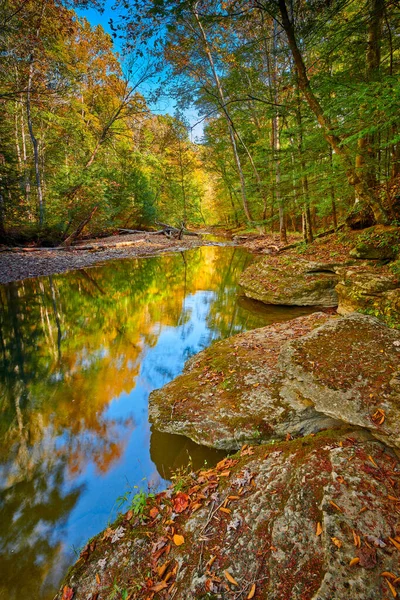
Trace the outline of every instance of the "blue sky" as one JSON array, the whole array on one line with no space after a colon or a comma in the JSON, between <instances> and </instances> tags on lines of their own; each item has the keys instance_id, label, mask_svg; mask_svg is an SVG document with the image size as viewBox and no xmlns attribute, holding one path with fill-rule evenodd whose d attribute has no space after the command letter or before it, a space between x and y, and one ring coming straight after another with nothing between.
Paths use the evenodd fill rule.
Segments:
<instances>
[{"instance_id":1,"label":"blue sky","mask_svg":"<svg viewBox=\"0 0 400 600\"><path fill-rule=\"evenodd\" d=\"M101 25L106 32L113 34L109 24L110 18L117 22L119 13L112 8L116 0L105 0L103 13L92 8L88 9L76 9L78 15L86 18L92 26ZM146 99L151 110L157 114L174 114L175 110L175 104L174 100L166 96L161 97L155 104L149 101L150 92L155 89L156 82L146 82L140 90L143 95ZM200 118L195 108L184 111L186 118L192 127ZM203 124L196 125L192 132L192 138L194 142L196 138L200 138L203 134ZM114 47L117 52L122 50L121 40L117 38L113 38L114 42Z\"/></svg>"}]
</instances>

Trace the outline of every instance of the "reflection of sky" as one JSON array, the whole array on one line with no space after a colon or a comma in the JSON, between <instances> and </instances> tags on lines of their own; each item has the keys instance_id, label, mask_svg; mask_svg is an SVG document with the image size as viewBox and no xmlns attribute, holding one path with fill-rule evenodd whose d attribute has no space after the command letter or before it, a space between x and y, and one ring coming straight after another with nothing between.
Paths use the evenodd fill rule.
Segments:
<instances>
[{"instance_id":1,"label":"reflection of sky","mask_svg":"<svg viewBox=\"0 0 400 600\"><path fill-rule=\"evenodd\" d=\"M148 483L155 488L165 484L164 473L187 462L187 451L194 459L194 464L201 466L205 460L217 462L219 457L179 436L150 432L148 421L148 396L153 389L161 387L180 373L187 359L217 339L236 332L297 316L292 310L275 308L261 311L254 305L238 299L235 281L249 257L242 249L209 247L186 252L179 271L168 256L119 262L119 276L114 278L113 265L96 267L100 279L117 303L116 311L107 312L108 302L97 304L98 293L77 295L73 304L68 303L68 292L64 304L65 330L71 333L61 345L69 348L65 372L57 365L57 358L43 370L52 420L38 427L42 436L28 444L23 465L19 464L14 450L10 451L10 460L0 466L4 484L0 483L0 516L15 523L15 529L3 528L3 570L9 567L7 549L17 547L21 556L25 555L28 543L32 548L33 561L28 555L23 567L25 579L29 581L32 600L52 598L59 582L69 564L76 558L72 548L79 550L88 539L112 522L116 514L116 499L136 485L146 489ZM56 565L47 564L49 592L40 594L37 589L42 578L31 566L40 556L42 539L50 541L47 559ZM111 336L104 342L102 332L112 324L116 314L119 318L118 325L123 329L131 315L136 327L127 329L123 345ZM86 339L85 328L68 330L69 321L92 312L93 316ZM59 276L60 290L69 291L79 280L79 272ZM149 303L143 302L138 313L145 317L136 322L135 295L139 291L146 298L157 298ZM136 283L120 297L117 292L121 274ZM35 344L28 337L23 349L29 359L35 351ZM28 285L20 306L20 318L31 298ZM40 409L32 411L33 422L24 424L35 434L35 419L41 419ZM18 578L9 585L15 594L6 599L17 600ZM147 264L152 277L141 279L142 269ZM169 287L166 267L170 263L173 267ZM127 360L131 341L135 347L132 360ZM111 385L110 373L117 381L121 380L125 385ZM184 297L186 280L191 293ZM128 292L131 300L124 309ZM22 441L15 449L24 450ZM146 295L147 285L154 291ZM63 550L58 554L59 542ZM111 350L116 340L115 353ZM76 402L72 411L70 402ZM18 385L13 390L17 395Z\"/></svg>"},{"instance_id":2,"label":"reflection of sky","mask_svg":"<svg viewBox=\"0 0 400 600\"><path fill-rule=\"evenodd\" d=\"M114 504L117 496L135 485L147 488L147 484L159 486L163 481L150 457L150 431L147 418L149 392L160 387L181 373L186 360L209 344L212 334L207 324L207 319L212 301L215 296L214 292L200 291L186 298L180 320L181 325L174 327L154 323L154 329L161 332L154 347L145 347L142 352L140 372L134 389L129 393L113 399L103 415L105 419L112 421L121 421L130 416L133 420L135 425L122 458L105 474L99 474L92 464L73 482L78 485L84 484L85 488L63 531L63 540L66 550L73 547L80 547L86 540L104 527L107 522L115 517L116 513Z\"/></svg>"}]
</instances>

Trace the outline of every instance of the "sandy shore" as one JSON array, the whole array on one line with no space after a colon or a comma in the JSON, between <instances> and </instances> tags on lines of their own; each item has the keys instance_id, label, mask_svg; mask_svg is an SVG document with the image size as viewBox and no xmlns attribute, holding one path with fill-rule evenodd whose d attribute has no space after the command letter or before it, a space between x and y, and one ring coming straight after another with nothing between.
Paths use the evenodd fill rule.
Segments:
<instances>
[{"instance_id":1,"label":"sandy shore","mask_svg":"<svg viewBox=\"0 0 400 600\"><path fill-rule=\"evenodd\" d=\"M167 252L185 250L200 246L214 244L199 237L185 237L181 240L170 240L163 236L147 236L143 234L132 234L87 241L84 245L76 246L69 250L36 249L29 251L14 250L0 252L0 283L6 283L23 279L54 274L90 266L106 261L124 258L130 258L163 253ZM125 245L133 241L134 245ZM85 249L88 245L91 249Z\"/></svg>"}]
</instances>

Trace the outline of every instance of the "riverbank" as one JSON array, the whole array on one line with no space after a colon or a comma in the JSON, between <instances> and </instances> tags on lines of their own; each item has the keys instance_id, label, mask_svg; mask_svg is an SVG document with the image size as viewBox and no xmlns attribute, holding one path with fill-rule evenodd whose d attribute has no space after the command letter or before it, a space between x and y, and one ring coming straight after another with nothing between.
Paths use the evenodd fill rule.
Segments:
<instances>
[{"instance_id":1,"label":"riverbank","mask_svg":"<svg viewBox=\"0 0 400 600\"><path fill-rule=\"evenodd\" d=\"M185 237L181 240L169 239L164 236L149 236L144 233L114 236L97 240L89 240L78 246L74 246L67 250L39 249L35 248L22 250L16 248L11 251L4 251L0 253L0 283L7 283L34 277L45 276L88 267L107 261L128 258L132 258L186 250L204 245L212 245L214 242L208 242L199 237Z\"/></svg>"},{"instance_id":2,"label":"riverbank","mask_svg":"<svg viewBox=\"0 0 400 600\"><path fill-rule=\"evenodd\" d=\"M348 600L396 599L400 591L400 477L398 414L400 387L400 332L396 330L399 315L398 228L379 228L320 238L313 246L299 245L283 252L268 239L239 240L261 255L240 277L244 294L271 304L318 305L328 307L328 311L255 330L217 343L188 361L183 374L150 396L150 417L155 430L177 433L214 448L241 449L239 453L220 462L217 467L176 477L169 490L143 500L139 513L135 504L111 527L91 541L67 577L59 598L133 599L164 598L256 598L272 600ZM342 317L332 315L337 304Z\"/></svg>"}]
</instances>

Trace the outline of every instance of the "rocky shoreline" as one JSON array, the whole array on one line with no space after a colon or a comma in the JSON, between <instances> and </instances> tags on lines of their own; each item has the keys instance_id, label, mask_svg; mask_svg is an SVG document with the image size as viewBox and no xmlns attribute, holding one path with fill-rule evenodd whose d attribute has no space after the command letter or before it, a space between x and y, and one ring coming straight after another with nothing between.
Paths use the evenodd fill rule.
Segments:
<instances>
[{"instance_id":1,"label":"rocky shoreline","mask_svg":"<svg viewBox=\"0 0 400 600\"><path fill-rule=\"evenodd\" d=\"M400 591L400 359L398 250L388 258L387 240L397 239L398 231L375 228L351 248L330 250L332 261L313 247L300 256L293 253L263 258L252 264L240 278L245 295L269 303L338 306L338 316L322 311L222 340L190 359L182 375L150 395L150 419L157 430L186 436L200 444L239 452L222 460L215 468L178 475L169 489L148 499L139 512L134 506L113 525L89 543L69 573L56 599L184 599L361 600L396 598Z\"/></svg>"},{"instance_id":2,"label":"rocky shoreline","mask_svg":"<svg viewBox=\"0 0 400 600\"><path fill-rule=\"evenodd\" d=\"M0 284L36 277L45 276L88 267L107 261L128 258L133 258L161 254L167 252L178 252L205 245L212 245L214 242L208 242L200 237L186 237L182 240L168 239L163 236L147 236L143 234L130 234L132 235L114 236L94 241L89 241L81 246L73 246L69 250L39 249L27 249L23 251L17 248L0 252ZM85 248L90 245L90 249Z\"/></svg>"}]
</instances>

